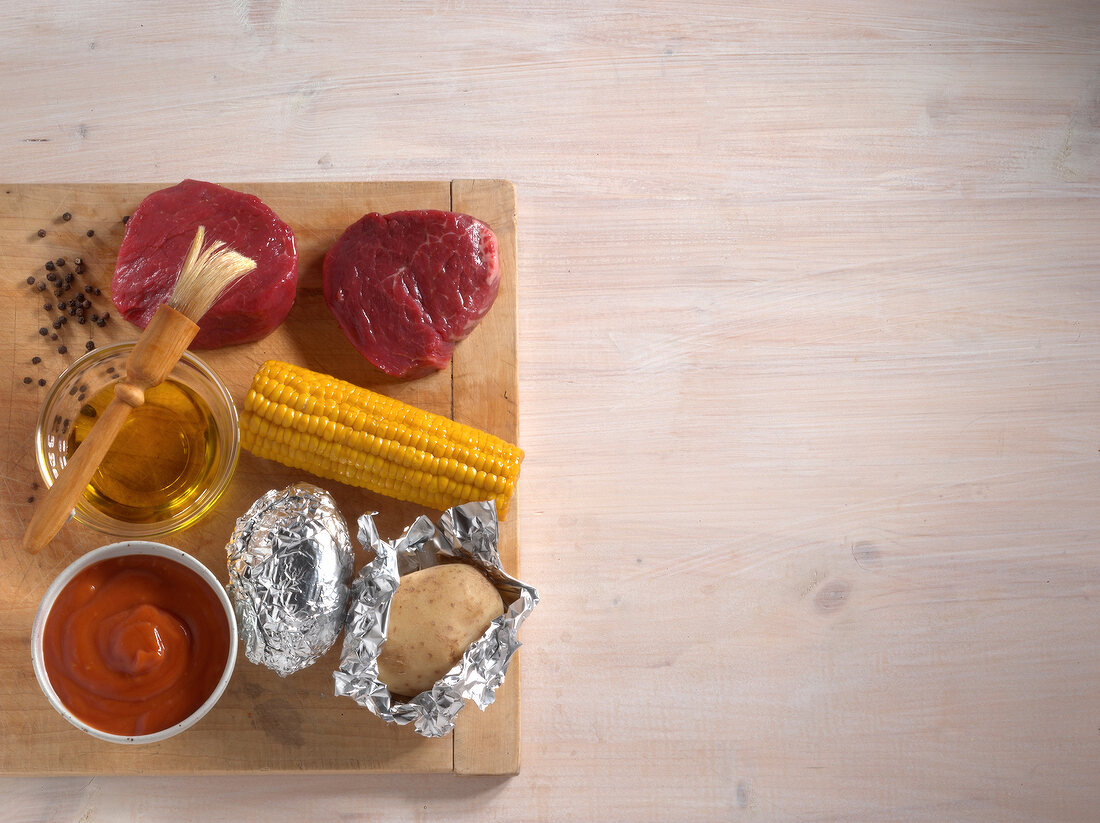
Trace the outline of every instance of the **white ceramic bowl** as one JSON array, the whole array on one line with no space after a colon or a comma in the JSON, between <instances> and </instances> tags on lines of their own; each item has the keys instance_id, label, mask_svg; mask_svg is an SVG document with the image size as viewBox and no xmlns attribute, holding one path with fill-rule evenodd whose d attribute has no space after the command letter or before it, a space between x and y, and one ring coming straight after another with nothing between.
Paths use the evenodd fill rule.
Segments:
<instances>
[{"instance_id":1,"label":"white ceramic bowl","mask_svg":"<svg viewBox=\"0 0 1100 823\"><path fill-rule=\"evenodd\" d=\"M146 541L135 540L108 545L89 552L68 566L53 582L47 590L40 604L33 626L31 640L33 668L40 687L51 705L71 724L94 737L111 742L125 744L140 744L157 742L171 737L191 727L210 711L225 691L234 670L238 641L237 626L233 607L222 585L206 566L183 551L163 544ZM58 696L50 681L45 668L43 649L43 642L46 620L58 596L65 587L79 572L100 561L127 555L149 555L173 560L198 574L216 594L224 610L229 630L229 648L225 668L214 690L196 711L179 723L154 733L130 736L108 733L90 726L72 714Z\"/></svg>"}]
</instances>

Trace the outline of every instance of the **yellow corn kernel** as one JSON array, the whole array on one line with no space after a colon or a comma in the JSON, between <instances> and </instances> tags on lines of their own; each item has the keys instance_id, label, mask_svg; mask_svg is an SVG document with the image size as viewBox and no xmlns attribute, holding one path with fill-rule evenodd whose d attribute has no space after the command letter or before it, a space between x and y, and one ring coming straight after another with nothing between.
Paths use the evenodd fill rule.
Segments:
<instances>
[{"instance_id":1,"label":"yellow corn kernel","mask_svg":"<svg viewBox=\"0 0 1100 823\"><path fill-rule=\"evenodd\" d=\"M322 476L437 510L476 500L495 499L499 517L505 519L524 455L521 449L497 437L324 374L276 361L268 361L258 370L245 401L240 423L242 447L256 455Z\"/></svg>"}]
</instances>

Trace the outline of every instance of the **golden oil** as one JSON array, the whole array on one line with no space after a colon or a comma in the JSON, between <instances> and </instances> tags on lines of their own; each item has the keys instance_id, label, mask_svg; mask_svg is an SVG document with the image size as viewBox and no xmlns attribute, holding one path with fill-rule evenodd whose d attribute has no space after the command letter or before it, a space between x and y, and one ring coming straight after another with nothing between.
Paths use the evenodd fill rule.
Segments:
<instances>
[{"instance_id":1,"label":"golden oil","mask_svg":"<svg viewBox=\"0 0 1100 823\"><path fill-rule=\"evenodd\" d=\"M215 420L208 405L194 390L179 382L171 379L146 391L144 404L133 410L84 493L85 501L115 520L137 523L158 522L169 518L186 509L215 482L220 453L225 446L220 439ZM94 394L81 409L68 436L67 450L70 455L87 435L113 397L114 385L110 384Z\"/></svg>"}]
</instances>

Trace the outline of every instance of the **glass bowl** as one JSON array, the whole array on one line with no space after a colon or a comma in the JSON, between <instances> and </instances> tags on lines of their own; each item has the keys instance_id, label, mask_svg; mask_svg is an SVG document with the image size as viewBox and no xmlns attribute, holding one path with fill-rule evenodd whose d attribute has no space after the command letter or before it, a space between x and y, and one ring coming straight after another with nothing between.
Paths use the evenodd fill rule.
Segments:
<instances>
[{"instance_id":1,"label":"glass bowl","mask_svg":"<svg viewBox=\"0 0 1100 823\"><path fill-rule=\"evenodd\" d=\"M181 550L163 544L145 541L125 541L96 549L83 555L66 568L50 585L41 602L32 628L31 647L33 668L40 687L50 704L69 722L86 733L105 741L126 744L140 744L157 742L173 736L193 726L214 707L226 689L234 671L238 642L237 624L233 608L221 583L204 564ZM163 729L143 734L128 735L111 733L97 728L84 721L63 702L50 680L45 649L46 627L48 617L62 591L83 570L101 561L137 555L148 555L176 562L196 574L215 596L220 607L219 615L225 618L229 645L225 664L213 689L201 705L185 718ZM155 703L165 697L176 699L175 686L148 698ZM104 614L104 626L117 617L126 618L125 611L114 614ZM188 686L190 674L186 673L176 683L181 688Z\"/></svg>"},{"instance_id":2,"label":"glass bowl","mask_svg":"<svg viewBox=\"0 0 1100 823\"><path fill-rule=\"evenodd\" d=\"M145 405L134 410L101 467L73 510L76 520L103 533L134 538L164 535L186 528L205 515L227 489L240 454L237 410L225 385L206 364L186 351L164 384L147 392ZM36 461L45 486L51 486L79 441L93 425L97 407L100 412L112 395L110 385L125 375L125 362L135 343L109 345L80 357L60 375L47 396L36 427Z\"/></svg>"}]
</instances>

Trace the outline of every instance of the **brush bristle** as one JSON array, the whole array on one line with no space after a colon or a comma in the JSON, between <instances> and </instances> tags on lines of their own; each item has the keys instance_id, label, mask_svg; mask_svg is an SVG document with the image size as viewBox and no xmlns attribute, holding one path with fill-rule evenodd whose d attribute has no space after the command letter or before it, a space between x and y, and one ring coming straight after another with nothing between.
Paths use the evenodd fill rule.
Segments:
<instances>
[{"instance_id":1,"label":"brush bristle","mask_svg":"<svg viewBox=\"0 0 1100 823\"><path fill-rule=\"evenodd\" d=\"M199 225L168 304L197 323L209 310L225 290L238 280L256 268L256 262L230 249L219 240L203 250L205 228Z\"/></svg>"}]
</instances>

